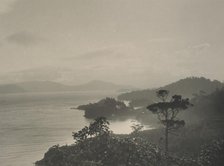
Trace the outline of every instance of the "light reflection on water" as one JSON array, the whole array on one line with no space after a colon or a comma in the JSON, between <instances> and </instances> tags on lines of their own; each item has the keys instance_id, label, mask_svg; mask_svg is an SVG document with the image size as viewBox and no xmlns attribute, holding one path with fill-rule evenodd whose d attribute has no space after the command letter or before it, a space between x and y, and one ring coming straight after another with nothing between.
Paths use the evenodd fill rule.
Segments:
<instances>
[{"instance_id":1,"label":"light reflection on water","mask_svg":"<svg viewBox=\"0 0 224 166\"><path fill-rule=\"evenodd\" d=\"M138 124L139 124L139 122L133 119L127 119L129 120L119 121L111 121L110 125L110 129L116 134L128 134L132 132L133 131L131 126ZM142 130L151 129L152 129L152 127L147 125L146 125L144 126L143 126Z\"/></svg>"}]
</instances>

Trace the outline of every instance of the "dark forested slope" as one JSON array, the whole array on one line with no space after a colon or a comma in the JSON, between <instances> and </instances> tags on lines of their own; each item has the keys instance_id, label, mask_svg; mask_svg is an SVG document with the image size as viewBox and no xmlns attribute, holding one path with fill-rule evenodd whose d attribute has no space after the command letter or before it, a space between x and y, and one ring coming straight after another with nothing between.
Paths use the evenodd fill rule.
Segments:
<instances>
[{"instance_id":1,"label":"dark forested slope","mask_svg":"<svg viewBox=\"0 0 224 166\"><path fill-rule=\"evenodd\" d=\"M131 101L131 104L135 106L146 106L157 100L156 95L155 95L157 90L160 89L165 89L169 91L170 91L171 95L175 94L179 94L185 97L191 98L198 94L202 93L209 94L213 92L217 89L223 88L224 84L216 80L212 81L203 77L190 77L188 78L182 79L178 81L156 89L148 89L135 91L127 93L124 93L118 96L119 101L120 100L126 100Z\"/></svg>"}]
</instances>

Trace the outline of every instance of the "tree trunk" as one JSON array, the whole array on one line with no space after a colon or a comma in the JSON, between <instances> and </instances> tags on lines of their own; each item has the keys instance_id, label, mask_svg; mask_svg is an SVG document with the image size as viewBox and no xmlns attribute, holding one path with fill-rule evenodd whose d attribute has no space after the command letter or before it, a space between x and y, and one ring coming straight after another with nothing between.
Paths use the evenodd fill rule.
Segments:
<instances>
[{"instance_id":1,"label":"tree trunk","mask_svg":"<svg viewBox=\"0 0 224 166\"><path fill-rule=\"evenodd\" d=\"M169 154L168 147L168 126L166 126L165 131L165 152L166 162L166 166L168 166L168 158Z\"/></svg>"},{"instance_id":2,"label":"tree trunk","mask_svg":"<svg viewBox=\"0 0 224 166\"><path fill-rule=\"evenodd\" d=\"M166 165L167 166L169 165L168 160L169 153L168 146L168 113L166 110L166 118L165 116L166 120L165 133L165 151Z\"/></svg>"}]
</instances>

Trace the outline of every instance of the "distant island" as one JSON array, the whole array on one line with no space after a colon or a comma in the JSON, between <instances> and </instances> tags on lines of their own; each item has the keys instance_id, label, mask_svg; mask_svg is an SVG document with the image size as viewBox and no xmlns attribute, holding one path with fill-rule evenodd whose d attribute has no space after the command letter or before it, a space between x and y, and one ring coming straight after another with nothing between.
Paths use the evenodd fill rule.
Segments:
<instances>
[{"instance_id":1,"label":"distant island","mask_svg":"<svg viewBox=\"0 0 224 166\"><path fill-rule=\"evenodd\" d=\"M126 105L125 104L124 102L116 100L117 99L107 97L107 98L101 100L95 103L85 104L87 105L81 105L77 107L77 109L84 110L85 112L84 116L87 118L91 118L92 119L97 117L102 116L109 118L119 118L128 116L132 116L136 113L135 112L133 108Z\"/></svg>"}]
</instances>

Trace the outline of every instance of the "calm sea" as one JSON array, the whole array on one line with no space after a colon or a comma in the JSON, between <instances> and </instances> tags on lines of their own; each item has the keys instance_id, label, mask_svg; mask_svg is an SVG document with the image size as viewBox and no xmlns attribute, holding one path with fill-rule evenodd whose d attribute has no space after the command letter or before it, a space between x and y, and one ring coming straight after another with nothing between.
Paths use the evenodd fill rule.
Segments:
<instances>
[{"instance_id":1,"label":"calm sea","mask_svg":"<svg viewBox=\"0 0 224 166\"><path fill-rule=\"evenodd\" d=\"M35 161L40 160L48 149L50 147L57 144L61 145L73 143L72 134L73 131L77 131L86 125L88 125L90 121L83 117L83 111L70 108L81 104L85 104L89 102L97 101L106 96L116 96L116 93L82 92L70 92L68 93L37 93L33 94L29 93L25 94L14 94L0 95L0 166L32 166ZM131 130L132 119L125 121L117 121L111 122L111 129L116 133L129 133Z\"/></svg>"}]
</instances>

